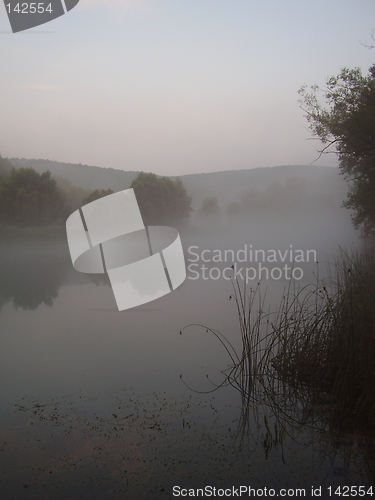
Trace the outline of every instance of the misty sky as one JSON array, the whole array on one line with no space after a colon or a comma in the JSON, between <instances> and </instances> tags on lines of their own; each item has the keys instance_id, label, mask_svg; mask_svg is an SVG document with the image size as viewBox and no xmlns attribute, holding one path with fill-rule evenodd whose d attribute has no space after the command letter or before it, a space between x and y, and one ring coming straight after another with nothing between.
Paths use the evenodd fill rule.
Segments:
<instances>
[{"instance_id":1,"label":"misty sky","mask_svg":"<svg viewBox=\"0 0 375 500\"><path fill-rule=\"evenodd\" d=\"M298 101L298 90L304 83L324 85L328 77L339 72L342 67L361 67L365 73L375 60L375 49L369 51L363 44L374 42L370 37L375 25L375 0L80 0L78 6L61 18L26 32L12 35L3 2L0 6L1 113L0 154L4 157L39 158L132 170L141 170L170 175L291 164L309 164L316 158L319 142L308 140L310 135ZM336 165L335 156L326 154L317 164Z\"/></svg>"}]
</instances>

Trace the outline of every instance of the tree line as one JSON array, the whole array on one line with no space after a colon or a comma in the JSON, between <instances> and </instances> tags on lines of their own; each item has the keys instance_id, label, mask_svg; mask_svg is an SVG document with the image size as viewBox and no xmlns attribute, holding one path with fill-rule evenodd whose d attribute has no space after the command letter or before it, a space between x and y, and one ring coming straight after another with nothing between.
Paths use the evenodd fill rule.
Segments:
<instances>
[{"instance_id":1,"label":"tree line","mask_svg":"<svg viewBox=\"0 0 375 500\"><path fill-rule=\"evenodd\" d=\"M81 206L113 193L112 189L102 189L89 192L59 179L59 184L65 187L65 191L59 186L48 170L40 174L31 168L13 168L10 162L0 157L0 224L19 227L39 227L53 225L64 225L68 215ZM178 179L174 181L166 177L159 177L154 174L141 172L133 181L130 187L134 189L145 225L164 225L181 226L187 223L191 212L191 198L187 194L182 182Z\"/></svg>"}]
</instances>

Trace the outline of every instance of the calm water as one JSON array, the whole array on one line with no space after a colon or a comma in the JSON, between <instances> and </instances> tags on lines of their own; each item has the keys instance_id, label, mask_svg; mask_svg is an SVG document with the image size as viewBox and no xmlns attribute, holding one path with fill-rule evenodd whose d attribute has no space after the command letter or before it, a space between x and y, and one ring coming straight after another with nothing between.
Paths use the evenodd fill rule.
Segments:
<instances>
[{"instance_id":1,"label":"calm water","mask_svg":"<svg viewBox=\"0 0 375 500\"><path fill-rule=\"evenodd\" d=\"M240 347L235 306L229 299L231 283L225 280L188 279L177 291L149 304L119 313L110 287L105 278L77 273L72 267L66 243L2 244L0 268L0 402L0 498L52 498L57 499L90 498L172 498L172 486L196 488L208 485L227 488L244 485L260 488L305 488L309 497L312 487L322 487L322 498L326 495L328 485L370 484L368 453L359 428L334 437L323 422L318 430L312 426L293 424L270 407L262 396L248 408L246 414L241 413L241 395L230 386L208 393L224 380L221 371L229 366L228 356L218 341L203 328L191 328L180 335L181 328L191 323L203 324L223 332L236 348ZM227 226L207 227L181 234L187 258L191 257L188 249L192 244L200 249L241 249L246 244L265 249L314 248L322 263L337 250L339 244L347 247L358 240L345 215L324 216L318 214L285 220L254 220L240 227ZM262 285L271 309L275 308L288 282L267 280ZM316 263L302 263L304 274L303 283L315 280ZM208 267L222 268L228 264L209 262Z\"/></svg>"}]
</instances>

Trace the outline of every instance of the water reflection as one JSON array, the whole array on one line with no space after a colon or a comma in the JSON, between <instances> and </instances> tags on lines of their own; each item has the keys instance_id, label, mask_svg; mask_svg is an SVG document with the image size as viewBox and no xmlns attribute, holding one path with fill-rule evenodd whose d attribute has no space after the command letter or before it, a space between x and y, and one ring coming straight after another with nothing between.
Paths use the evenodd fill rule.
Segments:
<instances>
[{"instance_id":1,"label":"water reflection","mask_svg":"<svg viewBox=\"0 0 375 500\"><path fill-rule=\"evenodd\" d=\"M2 492L12 498L17 490L25 498L47 497L59 499L68 498L71 491L87 498L119 498L161 499L170 498L174 484L190 488L207 484L218 487L249 485L256 488L306 488L308 498L311 487L322 487L322 498L328 498L327 488L345 485L369 485L368 454L373 443L365 445L358 436L336 437L308 428L287 423L266 404L260 402L251 406L252 422L244 440L235 429L239 420L238 407L226 408L216 397L200 398L189 396L174 398L162 393L150 393L146 401L141 400L134 391L128 390L107 394L94 398L86 398L80 393L61 398L38 399L24 398L17 402L14 412L14 426L2 426L0 433L1 448Z\"/></svg>"},{"instance_id":2,"label":"water reflection","mask_svg":"<svg viewBox=\"0 0 375 500\"><path fill-rule=\"evenodd\" d=\"M228 333L230 342L238 348L237 320L233 301L229 301L230 283L223 281L186 280L184 286L150 306L118 313L106 275L86 275L73 270L66 244L43 244L2 249L0 264L0 306L12 301L17 310L4 306L1 316L0 376L8 382L1 387L0 430L0 453L1 491L10 498L48 498L63 499L78 495L88 498L171 498L172 486L177 483L184 487L250 484L257 487L348 484L372 477L366 464L373 445L357 430L333 434L334 427L322 417L323 405L311 407L311 399L298 399L281 387L267 395L268 380L261 377L243 392L236 393L231 385L209 395L196 395L187 390L179 378L180 373L198 389L201 374L209 373L209 380L215 380L227 365L226 355L209 335L179 336L179 328L192 321L204 323ZM260 248L255 229L249 225L248 232L223 237L223 233L192 235L185 245L196 244L201 248L241 248L247 241ZM269 246L287 248L294 242L284 228L264 228ZM266 297L272 301L285 284L280 282ZM307 241L306 248L315 248L315 242ZM295 228L296 240L300 237L301 228Z\"/></svg>"},{"instance_id":3,"label":"water reflection","mask_svg":"<svg viewBox=\"0 0 375 500\"><path fill-rule=\"evenodd\" d=\"M10 248L2 248L0 263L0 273L1 277L0 286L0 307L10 301L12 301L16 309L20 307L25 310L36 310L40 304L45 304L51 307L58 294L58 291L66 276L67 262L66 255L52 251L40 248L36 249L35 246L27 246L23 245Z\"/></svg>"},{"instance_id":4,"label":"water reflection","mask_svg":"<svg viewBox=\"0 0 375 500\"><path fill-rule=\"evenodd\" d=\"M40 305L44 304L51 307L58 295L61 286L69 284L95 283L97 285L110 285L107 275L94 274L90 275L83 275L72 270L72 265L66 243L39 243L27 244L4 245L0 249L0 310L7 303L11 301L16 309L30 310L35 311Z\"/></svg>"}]
</instances>

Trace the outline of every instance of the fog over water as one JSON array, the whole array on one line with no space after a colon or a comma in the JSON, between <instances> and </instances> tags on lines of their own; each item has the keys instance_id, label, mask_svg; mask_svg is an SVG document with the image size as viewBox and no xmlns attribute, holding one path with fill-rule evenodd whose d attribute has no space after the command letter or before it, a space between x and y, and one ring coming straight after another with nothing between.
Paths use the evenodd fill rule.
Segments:
<instances>
[{"instance_id":1,"label":"fog over water","mask_svg":"<svg viewBox=\"0 0 375 500\"><path fill-rule=\"evenodd\" d=\"M16 443L21 438L13 436L16 426L29 436L26 440L46 467L52 467L47 456L37 446L47 438L42 422L56 421L60 427L75 429L65 445L79 447L81 454L91 439L99 439L94 430L87 436L93 417L102 419L103 435L112 436L108 427L111 414L133 415L126 425L129 433L140 432L142 446L156 437L147 434L142 415L167 419L170 437L176 432L174 456L184 457L201 470L193 472L193 478L206 477L200 462L211 463L213 450L201 444L198 456L193 443L198 446L201 426L218 442L223 439L222 426L234 426L240 415L240 395L232 388L221 389L211 394L198 394L194 391L210 391L224 380L223 372L230 364L230 359L218 340L203 328L191 328L180 334L182 328L194 322L222 332L238 351L241 347L235 303L229 299L233 289L228 269L234 262L216 262L212 258L227 250L227 255L247 249L247 261L235 263L241 268L253 267L260 262L250 261L250 250L263 250L265 255L276 255L276 261L260 263L268 269L299 266L304 276L295 281L297 288L326 275L326 263L334 260L341 247L349 252L359 244L358 232L352 229L349 212L340 208L322 209L313 211L267 212L232 218L225 215L196 221L180 232L188 271L187 279L176 291L143 306L119 312L106 276L77 273L72 267L66 243L8 244L1 247L0 322L1 337L0 372L3 382L0 391L3 440ZM308 477L310 467L316 467L319 478L332 473L338 462L307 465L311 459L309 448L299 451L299 465L289 463L287 475L281 472L276 453L263 471L251 476L256 481L283 483L286 476L292 485L304 474ZM277 310L288 283L286 277L266 280L264 269L260 285L266 310ZM151 490L157 477L163 478L164 484L171 486L171 477L161 472L150 454L168 453L157 439L154 445L148 445L145 466L151 478L148 484ZM107 443L104 453L113 460L119 451L111 446L127 446L119 439ZM264 456L256 438L251 449L258 468ZM291 249L300 256L317 256L309 262L289 263ZM83 455L90 470L99 459L92 450ZM62 443L53 430L53 456L60 456ZM198 434L188 437L184 426L188 420ZM236 459L232 478L238 465L238 478L245 473ZM26 452L21 452L25 470L29 470ZM259 279L249 280L248 286L256 289ZM196 271L206 265L206 279ZM294 444L286 444L289 459ZM47 492L50 487L47 479L41 483ZM28 434L30 422L34 422L32 435ZM6 479L4 485L11 488L15 485ZM8 479L8 465L1 464ZM158 408L158 413L148 414L149 409ZM229 463L218 455L219 464ZM216 418L223 422L215 428ZM173 474L183 474L177 468ZM59 482L63 476L56 474Z\"/></svg>"},{"instance_id":2,"label":"fog over water","mask_svg":"<svg viewBox=\"0 0 375 500\"><path fill-rule=\"evenodd\" d=\"M235 326L237 321L234 305L227 300L232 291L230 267L234 264L238 279L249 277L248 286L255 288L259 282L271 308L276 310L294 267L301 270L295 273L297 286L315 282L318 272L321 278L326 274L327 262L333 262L341 247L350 252L358 243L358 233L352 228L349 214L343 209L289 214L263 214L235 219L229 222L206 220L198 227L186 228L181 234L187 266L187 279L177 291L151 303L119 313L111 289L105 276L80 274L73 270L65 243L20 245L16 249L6 246L2 248L1 312L0 317L3 332L2 371L8 368L6 393L23 395L27 386L38 392L53 391L56 384L68 392L86 387L95 392L99 387L138 383L161 389L167 379L169 386L180 373L182 360L188 373L193 373L199 356L203 364L215 344L214 340L206 337L201 346L177 334L188 323L200 323L219 330L236 338ZM218 349L215 369L220 371L222 362ZM309 262L294 262L289 258L296 256ZM232 262L232 254L242 261ZM21 348L13 350L13 341ZM18 367L15 374L11 368L14 364ZM123 343L122 348L118 350L118 342ZM20 363L19 358L23 352L24 358ZM256 263L255 250L259 257ZM69 370L65 369L69 359Z\"/></svg>"}]
</instances>

